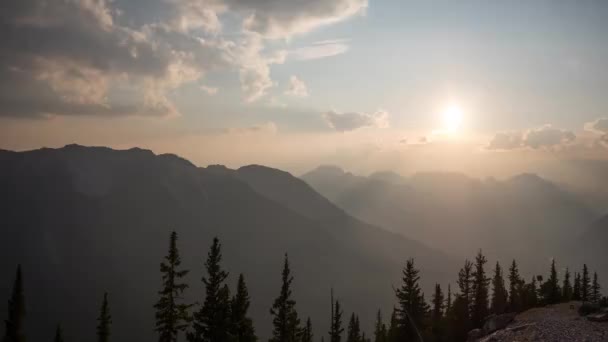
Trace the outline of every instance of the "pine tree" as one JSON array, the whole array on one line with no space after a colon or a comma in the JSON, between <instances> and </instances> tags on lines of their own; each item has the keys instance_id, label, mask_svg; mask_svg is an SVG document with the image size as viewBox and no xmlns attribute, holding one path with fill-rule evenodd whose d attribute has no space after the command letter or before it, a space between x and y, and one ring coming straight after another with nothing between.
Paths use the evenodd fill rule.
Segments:
<instances>
[{"instance_id":1,"label":"pine tree","mask_svg":"<svg viewBox=\"0 0 608 342\"><path fill-rule=\"evenodd\" d=\"M460 295L459 296L461 300L467 308L467 315L462 319L470 320L470 316L473 300L473 293L472 289L473 277L473 270L472 272L473 264L467 259L463 268L459 272L458 279L458 283L460 291Z\"/></svg>"},{"instance_id":2,"label":"pine tree","mask_svg":"<svg viewBox=\"0 0 608 342\"><path fill-rule=\"evenodd\" d=\"M509 270L509 310L513 312L520 312L522 309L522 304L523 300L521 295L523 283L523 281L520 277L517 264L514 259Z\"/></svg>"},{"instance_id":3,"label":"pine tree","mask_svg":"<svg viewBox=\"0 0 608 342\"><path fill-rule=\"evenodd\" d=\"M591 282L587 266L585 263L583 267L583 272L581 282L581 299L584 303L585 302L590 300L591 290Z\"/></svg>"},{"instance_id":4,"label":"pine tree","mask_svg":"<svg viewBox=\"0 0 608 342\"><path fill-rule=\"evenodd\" d=\"M301 342L313 342L313 336L312 325L310 317L308 317L304 328L302 334Z\"/></svg>"},{"instance_id":5,"label":"pine tree","mask_svg":"<svg viewBox=\"0 0 608 342\"><path fill-rule=\"evenodd\" d=\"M361 338L361 334L358 317L353 313L352 314L349 323L347 333L347 342L360 342Z\"/></svg>"},{"instance_id":6,"label":"pine tree","mask_svg":"<svg viewBox=\"0 0 608 342\"><path fill-rule=\"evenodd\" d=\"M572 300L579 301L582 299L581 288L581 277L580 273L575 273L574 283L572 296Z\"/></svg>"},{"instance_id":7,"label":"pine tree","mask_svg":"<svg viewBox=\"0 0 608 342\"><path fill-rule=\"evenodd\" d=\"M400 338L406 340L413 340L420 339L420 332L425 330L426 326L426 320L429 309L419 284L420 277L419 270L415 268L414 259L409 259L403 271L403 285L395 292L399 303L398 314L399 330Z\"/></svg>"},{"instance_id":8,"label":"pine tree","mask_svg":"<svg viewBox=\"0 0 608 342\"><path fill-rule=\"evenodd\" d=\"M473 308L471 314L471 320L474 327L481 328L485 320L489 313L489 292L488 288L490 281L490 279L486 277L484 267L487 262L487 260L480 250L477 256L476 255L475 269L473 273L473 284L472 288L474 295Z\"/></svg>"},{"instance_id":9,"label":"pine tree","mask_svg":"<svg viewBox=\"0 0 608 342\"><path fill-rule=\"evenodd\" d=\"M177 246L177 234L174 230L170 235L169 252L165 259L160 265L163 287L158 293L161 297L154 306L156 310L156 330L159 334L159 342L176 342L178 333L185 330L188 326L190 319L188 311L192 305L184 304L182 294L188 287L188 285L179 281L190 271L178 269L181 264L181 260Z\"/></svg>"},{"instance_id":10,"label":"pine tree","mask_svg":"<svg viewBox=\"0 0 608 342\"><path fill-rule=\"evenodd\" d=\"M495 267L494 276L492 280L492 286L491 309L492 314L500 314L505 313L507 308L508 302L508 293L506 289L502 269L499 263L497 262Z\"/></svg>"},{"instance_id":11,"label":"pine tree","mask_svg":"<svg viewBox=\"0 0 608 342\"><path fill-rule=\"evenodd\" d=\"M566 268L564 276L564 278L562 286L562 300L566 302L572 300L573 295L573 291L570 278L571 276L568 268Z\"/></svg>"},{"instance_id":12,"label":"pine tree","mask_svg":"<svg viewBox=\"0 0 608 342\"><path fill-rule=\"evenodd\" d=\"M452 299L451 286L452 285L448 284L448 288L447 295L445 310L446 314L450 312L452 307Z\"/></svg>"},{"instance_id":13,"label":"pine tree","mask_svg":"<svg viewBox=\"0 0 608 342\"><path fill-rule=\"evenodd\" d=\"M98 323L97 330L97 342L108 342L110 335L110 329L112 321L109 309L108 296L107 291L104 295L100 312L98 319L97 318Z\"/></svg>"},{"instance_id":14,"label":"pine tree","mask_svg":"<svg viewBox=\"0 0 608 342\"><path fill-rule=\"evenodd\" d=\"M385 324L383 323L381 310L378 310L376 320L374 332L374 342L388 342L387 339L388 338L387 333L387 328Z\"/></svg>"},{"instance_id":15,"label":"pine tree","mask_svg":"<svg viewBox=\"0 0 608 342\"><path fill-rule=\"evenodd\" d=\"M202 278L205 288L205 297L203 305L198 312L194 313L192 326L193 330L187 334L188 341L193 342L226 342L229 338L229 317L225 315L229 310L230 304L223 289L224 282L228 276L228 273L222 269L220 263L222 258L221 249L221 245L217 236L213 241L212 245L209 251L205 265L207 276Z\"/></svg>"},{"instance_id":16,"label":"pine tree","mask_svg":"<svg viewBox=\"0 0 608 342\"><path fill-rule=\"evenodd\" d=\"M292 294L291 285L293 281L293 278L290 274L289 261L286 253L282 275L282 285L280 294L275 300L270 312L273 317L273 335L269 342L295 342L300 332L300 322L295 307L296 302L292 298Z\"/></svg>"},{"instance_id":17,"label":"pine tree","mask_svg":"<svg viewBox=\"0 0 608 342\"><path fill-rule=\"evenodd\" d=\"M538 301L537 278L533 276L531 282L528 284L524 284L521 296L522 300L522 310L526 310L538 306Z\"/></svg>"},{"instance_id":18,"label":"pine tree","mask_svg":"<svg viewBox=\"0 0 608 342\"><path fill-rule=\"evenodd\" d=\"M392 312L391 315L390 323L387 335L387 340L390 342L395 342L399 341L399 324L398 317L397 308L394 307Z\"/></svg>"},{"instance_id":19,"label":"pine tree","mask_svg":"<svg viewBox=\"0 0 608 342\"><path fill-rule=\"evenodd\" d=\"M333 296L333 291L332 289L331 302L331 321L329 334L330 338L330 342L340 342L342 337L344 330L342 326L342 316L343 314L340 307L340 302L337 300L334 301Z\"/></svg>"},{"instance_id":20,"label":"pine tree","mask_svg":"<svg viewBox=\"0 0 608 342\"><path fill-rule=\"evenodd\" d=\"M559 303L561 298L560 295L561 291L559 285L555 264L555 260L553 260L551 266L550 275L546 282L541 285L541 291L543 298L543 302L546 304L554 304Z\"/></svg>"},{"instance_id":21,"label":"pine tree","mask_svg":"<svg viewBox=\"0 0 608 342\"><path fill-rule=\"evenodd\" d=\"M257 337L256 337L252 319L248 315L248 311L250 304L250 298L243 274L240 274L238 279L236 295L231 299L231 334L234 338L235 342L253 342L257 341Z\"/></svg>"},{"instance_id":22,"label":"pine tree","mask_svg":"<svg viewBox=\"0 0 608 342\"><path fill-rule=\"evenodd\" d=\"M466 341L468 333L471 329L471 325L469 317L469 307L465 298L462 294L457 294L452 304L452 307L446 318L448 330L447 332L446 341Z\"/></svg>"},{"instance_id":23,"label":"pine tree","mask_svg":"<svg viewBox=\"0 0 608 342\"><path fill-rule=\"evenodd\" d=\"M3 340L5 342L25 342L24 325L24 320L26 312L25 307L25 301L23 285L23 279L21 265L18 265L17 269L11 297L8 303L8 315L5 321L6 329L5 336Z\"/></svg>"},{"instance_id":24,"label":"pine tree","mask_svg":"<svg viewBox=\"0 0 608 342\"><path fill-rule=\"evenodd\" d=\"M62 325L57 325L56 331L54 339L54 342L64 342L62 329L61 326Z\"/></svg>"},{"instance_id":25,"label":"pine tree","mask_svg":"<svg viewBox=\"0 0 608 342\"><path fill-rule=\"evenodd\" d=\"M601 287L598 280L597 272L594 272L593 280L591 288L590 296L590 300L594 303L600 304L599 303L601 299L601 292L600 294Z\"/></svg>"},{"instance_id":26,"label":"pine tree","mask_svg":"<svg viewBox=\"0 0 608 342\"><path fill-rule=\"evenodd\" d=\"M444 329L444 316L445 302L443 293L439 284L436 284L434 294L432 298L432 304L431 325L432 333L434 341L443 341L445 332Z\"/></svg>"}]
</instances>

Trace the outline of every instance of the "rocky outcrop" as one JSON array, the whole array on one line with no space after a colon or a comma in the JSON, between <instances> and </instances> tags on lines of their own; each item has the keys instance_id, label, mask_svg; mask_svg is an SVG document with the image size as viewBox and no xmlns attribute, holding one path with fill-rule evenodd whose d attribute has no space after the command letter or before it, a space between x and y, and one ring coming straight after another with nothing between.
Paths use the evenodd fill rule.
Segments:
<instances>
[{"instance_id":1,"label":"rocky outcrop","mask_svg":"<svg viewBox=\"0 0 608 342\"><path fill-rule=\"evenodd\" d=\"M516 316L516 313L507 313L509 314L496 315L492 315L487 318L482 329L476 329L469 332L468 337L468 341L476 341L483 337L493 333L498 330L504 329L513 321Z\"/></svg>"}]
</instances>

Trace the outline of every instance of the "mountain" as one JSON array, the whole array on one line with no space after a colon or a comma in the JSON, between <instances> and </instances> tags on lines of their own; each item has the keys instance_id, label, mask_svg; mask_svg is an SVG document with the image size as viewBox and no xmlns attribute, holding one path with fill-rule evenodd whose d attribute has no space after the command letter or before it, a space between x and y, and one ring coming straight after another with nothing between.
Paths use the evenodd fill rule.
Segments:
<instances>
[{"instance_id":1,"label":"mountain","mask_svg":"<svg viewBox=\"0 0 608 342\"><path fill-rule=\"evenodd\" d=\"M300 177L318 191L351 215L372 224L381 226L435 248L462 256L470 255L472 250L483 248L484 252L491 257L507 262L515 256L527 262L532 269L545 266L545 261L552 257L567 256L562 247L582 234L586 226L596 218L596 213L574 196L556 185L533 174L524 174L502 181L492 179L480 180L456 173L420 173L406 178L389 174L380 177L376 174L369 177L357 176L334 167L323 166Z\"/></svg>"},{"instance_id":2,"label":"mountain","mask_svg":"<svg viewBox=\"0 0 608 342\"><path fill-rule=\"evenodd\" d=\"M190 301L202 301L203 262L213 237L218 235L223 245L223 265L230 272L229 283L233 290L239 273L244 273L252 299L251 313L261 339L269 337L271 325L269 309L280 288L280 274L284 253L289 253L294 277L294 293L300 316L311 316L318 337L328 331L330 286L334 288L346 311L357 311L367 331L371 331L376 310L382 307L386 317L395 300L391 285L398 283L406 259L413 256L421 269L424 288L429 290L435 282L445 283L455 277L456 266L449 257L420 243L363 222L348 215L302 181L285 172L259 166L251 166L233 170L220 166L199 167L173 154L156 155L143 149L115 150L107 148L71 145L58 149L43 149L25 152L0 151L0 225L3 237L0 243L0 293L8 299L16 265L22 263L25 283L28 337L31 341L49 339L60 321L68 341L93 341L99 305L104 291L108 291L113 322L112 341L149 341L157 337L153 331L153 308L161 282L158 264L167 252L169 232L176 229L184 267L192 271L187 278L190 287L186 295Z\"/></svg>"}]
</instances>

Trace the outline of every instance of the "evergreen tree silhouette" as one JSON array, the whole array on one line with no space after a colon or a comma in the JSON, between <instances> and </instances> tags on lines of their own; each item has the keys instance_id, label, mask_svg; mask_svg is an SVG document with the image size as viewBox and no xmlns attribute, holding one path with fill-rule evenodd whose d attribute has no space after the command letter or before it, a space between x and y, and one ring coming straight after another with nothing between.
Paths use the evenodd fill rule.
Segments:
<instances>
[{"instance_id":1,"label":"evergreen tree silhouette","mask_svg":"<svg viewBox=\"0 0 608 342\"><path fill-rule=\"evenodd\" d=\"M26 312L25 307L25 301L23 285L23 279L21 265L18 265L17 268L14 283L11 297L8 303L8 315L5 321L5 334L3 342L25 342L24 321Z\"/></svg>"},{"instance_id":2,"label":"evergreen tree silhouette","mask_svg":"<svg viewBox=\"0 0 608 342\"><path fill-rule=\"evenodd\" d=\"M572 296L572 300L579 301L582 299L581 288L581 277L580 273L575 273L574 283Z\"/></svg>"},{"instance_id":3,"label":"evergreen tree silhouette","mask_svg":"<svg viewBox=\"0 0 608 342\"><path fill-rule=\"evenodd\" d=\"M600 293L601 288L600 284L599 284L597 272L594 272L593 281L591 287L591 291L590 300L594 303L599 303L601 299L601 291Z\"/></svg>"},{"instance_id":4,"label":"evergreen tree silhouette","mask_svg":"<svg viewBox=\"0 0 608 342\"><path fill-rule=\"evenodd\" d=\"M248 315L248 311L250 304L250 298L243 274L240 274L238 279L236 295L231 299L231 318L232 330L231 334L234 338L235 342L253 342L257 341L257 337L256 337L252 319Z\"/></svg>"},{"instance_id":5,"label":"evergreen tree silhouette","mask_svg":"<svg viewBox=\"0 0 608 342\"><path fill-rule=\"evenodd\" d=\"M523 303L522 292L523 283L524 283L519 274L517 262L514 259L509 269L509 277L508 275L509 283L509 310L513 312L521 312Z\"/></svg>"},{"instance_id":6,"label":"evergreen tree silhouette","mask_svg":"<svg viewBox=\"0 0 608 342\"><path fill-rule=\"evenodd\" d=\"M286 253L282 275L282 285L280 294L275 300L270 312L273 317L273 335L269 342L296 342L300 333L300 322L295 307L296 302L292 298L292 294L291 285L293 281L293 278L290 274L289 261Z\"/></svg>"},{"instance_id":7,"label":"evergreen tree silhouette","mask_svg":"<svg viewBox=\"0 0 608 342\"><path fill-rule=\"evenodd\" d=\"M334 301L333 296L333 291L332 289L331 303L332 301L331 310L331 321L329 334L330 338L330 342L340 342L341 340L342 334L344 330L342 326L342 317L343 313L340 307L340 302L337 300Z\"/></svg>"},{"instance_id":8,"label":"evergreen tree silhouette","mask_svg":"<svg viewBox=\"0 0 608 342\"><path fill-rule=\"evenodd\" d=\"M392 311L391 316L389 327L387 335L387 340L390 342L395 342L399 341L399 325L397 309L394 307Z\"/></svg>"},{"instance_id":9,"label":"evergreen tree silhouette","mask_svg":"<svg viewBox=\"0 0 608 342\"><path fill-rule=\"evenodd\" d=\"M432 333L434 341L443 341L445 332L444 329L444 321L445 299L440 285L436 283L435 287L435 291L432 298L431 326Z\"/></svg>"},{"instance_id":10,"label":"evergreen tree silhouette","mask_svg":"<svg viewBox=\"0 0 608 342\"><path fill-rule=\"evenodd\" d=\"M591 282L590 277L587 266L585 263L583 266L583 271L581 281L581 299L584 303L585 302L590 300L591 290Z\"/></svg>"},{"instance_id":11,"label":"evergreen tree silhouette","mask_svg":"<svg viewBox=\"0 0 608 342\"><path fill-rule=\"evenodd\" d=\"M467 259L464 266L459 272L457 281L460 291L459 297L463 303L467 308L467 314L463 317L466 321L470 321L470 315L472 307L473 299L473 294L472 287L473 277L472 272L473 264Z\"/></svg>"},{"instance_id":12,"label":"evergreen tree silhouette","mask_svg":"<svg viewBox=\"0 0 608 342\"><path fill-rule=\"evenodd\" d=\"M177 245L177 234L174 230L170 236L169 249L168 254L160 265L160 270L162 274L162 289L157 293L161 296L158 301L154 306L156 310L156 330L159 334L159 342L176 342L178 333L186 329L190 320L189 309L192 305L184 304L182 294L188 287L188 285L179 281L189 273L189 271L179 269L181 262Z\"/></svg>"},{"instance_id":13,"label":"evergreen tree silhouette","mask_svg":"<svg viewBox=\"0 0 608 342\"><path fill-rule=\"evenodd\" d=\"M217 236L213 241L212 245L209 251L205 265L207 276L202 278L205 288L205 297L203 305L198 312L194 313L192 326L193 330L186 335L189 342L224 342L229 340L229 318L230 297L226 298L227 293L224 289L224 282L228 276L228 273L222 269L220 264L222 258L221 249L221 245Z\"/></svg>"},{"instance_id":14,"label":"evergreen tree silhouette","mask_svg":"<svg viewBox=\"0 0 608 342\"><path fill-rule=\"evenodd\" d=\"M457 294L452 304L452 308L448 313L446 318L448 329L446 339L446 341L467 341L468 332L471 330L471 325L469 317L469 307L465 298L462 294Z\"/></svg>"},{"instance_id":15,"label":"evergreen tree silhouette","mask_svg":"<svg viewBox=\"0 0 608 342\"><path fill-rule=\"evenodd\" d=\"M524 284L521 296L523 300L523 305L522 310L526 310L538 306L538 296L537 281L537 277L532 277L532 281L528 284Z\"/></svg>"},{"instance_id":16,"label":"evergreen tree silhouette","mask_svg":"<svg viewBox=\"0 0 608 342\"><path fill-rule=\"evenodd\" d=\"M541 288L541 292L543 297L543 302L546 304L555 304L560 302L561 298L561 291L559 286L559 282L555 265L555 260L553 260L551 266L550 275L546 282L542 284Z\"/></svg>"},{"instance_id":17,"label":"evergreen tree silhouette","mask_svg":"<svg viewBox=\"0 0 608 342\"><path fill-rule=\"evenodd\" d=\"M446 315L451 311L452 305L452 299L451 286L452 285L448 284L447 296L445 308Z\"/></svg>"},{"instance_id":18,"label":"evergreen tree silhouette","mask_svg":"<svg viewBox=\"0 0 608 342\"><path fill-rule=\"evenodd\" d=\"M388 338L387 333L388 333L386 325L383 322L381 310L378 310L376 318L376 321L374 331L374 342L388 342L387 339Z\"/></svg>"},{"instance_id":19,"label":"evergreen tree silhouette","mask_svg":"<svg viewBox=\"0 0 608 342\"><path fill-rule=\"evenodd\" d=\"M110 338L112 320L111 318L108 300L108 295L107 291L104 295L101 307L99 316L97 320L98 321L97 332L97 342L109 342L109 336Z\"/></svg>"},{"instance_id":20,"label":"evergreen tree silhouette","mask_svg":"<svg viewBox=\"0 0 608 342\"><path fill-rule=\"evenodd\" d=\"M486 277L484 267L487 262L487 260L480 250L475 261L475 269L473 273L473 280L472 289L474 296L471 314L471 320L474 327L478 328L482 327L485 319L489 313L489 288L490 279Z\"/></svg>"},{"instance_id":21,"label":"evergreen tree silhouette","mask_svg":"<svg viewBox=\"0 0 608 342\"><path fill-rule=\"evenodd\" d=\"M353 313L352 314L349 323L347 333L347 342L360 342L361 338L361 334L358 317Z\"/></svg>"},{"instance_id":22,"label":"evergreen tree silhouette","mask_svg":"<svg viewBox=\"0 0 608 342\"><path fill-rule=\"evenodd\" d=\"M492 314L501 314L506 312L508 303L508 293L505 286L504 278L502 269L499 263L497 262L494 272L494 276L492 280L492 286L491 309Z\"/></svg>"},{"instance_id":23,"label":"evergreen tree silhouette","mask_svg":"<svg viewBox=\"0 0 608 342\"><path fill-rule=\"evenodd\" d=\"M302 335L301 342L313 342L313 335L311 319L309 316L306 321L306 324L302 332Z\"/></svg>"},{"instance_id":24,"label":"evergreen tree silhouette","mask_svg":"<svg viewBox=\"0 0 608 342\"><path fill-rule=\"evenodd\" d=\"M56 330L55 336L54 338L54 342L64 342L62 328L60 327L62 326L58 324Z\"/></svg>"},{"instance_id":25,"label":"evergreen tree silhouette","mask_svg":"<svg viewBox=\"0 0 608 342\"><path fill-rule=\"evenodd\" d=\"M429 309L419 284L420 277L419 270L415 268L414 259L409 259L403 271L402 286L396 292L399 306L397 312L398 316L399 331L400 339L414 341L421 339L420 333L426 329L426 320Z\"/></svg>"},{"instance_id":26,"label":"evergreen tree silhouette","mask_svg":"<svg viewBox=\"0 0 608 342\"><path fill-rule=\"evenodd\" d=\"M566 302L572 300L573 295L573 291L570 277L571 277L570 273L568 268L566 268L564 276L564 278L562 286L562 300Z\"/></svg>"}]
</instances>

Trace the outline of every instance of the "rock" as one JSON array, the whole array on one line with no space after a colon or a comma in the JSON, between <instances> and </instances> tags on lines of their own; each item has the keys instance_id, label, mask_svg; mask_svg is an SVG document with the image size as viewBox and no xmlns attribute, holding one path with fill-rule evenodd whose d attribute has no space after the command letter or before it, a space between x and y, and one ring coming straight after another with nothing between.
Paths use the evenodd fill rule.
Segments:
<instances>
[{"instance_id":1,"label":"rock","mask_svg":"<svg viewBox=\"0 0 608 342\"><path fill-rule=\"evenodd\" d=\"M473 329L475 330L471 330L468 334L467 342L474 342L476 341L485 335L483 330L479 329Z\"/></svg>"},{"instance_id":2,"label":"rock","mask_svg":"<svg viewBox=\"0 0 608 342\"><path fill-rule=\"evenodd\" d=\"M513 332L517 332L526 329L535 325L535 323L530 323L532 324L525 324L509 328L508 330Z\"/></svg>"},{"instance_id":3,"label":"rock","mask_svg":"<svg viewBox=\"0 0 608 342\"><path fill-rule=\"evenodd\" d=\"M596 322L608 322L608 313L597 313L599 314L594 314L587 316L587 318L589 321Z\"/></svg>"},{"instance_id":4,"label":"rock","mask_svg":"<svg viewBox=\"0 0 608 342\"><path fill-rule=\"evenodd\" d=\"M589 314L599 312L600 308L599 304L592 303L588 302L584 302L580 307L579 310L579 314L584 316L589 315Z\"/></svg>"},{"instance_id":5,"label":"rock","mask_svg":"<svg viewBox=\"0 0 608 342\"><path fill-rule=\"evenodd\" d=\"M493 315L487 318L483 328L484 335L488 335L494 332L505 328L513 321L516 316L516 313L510 313L506 314L498 315Z\"/></svg>"}]
</instances>

